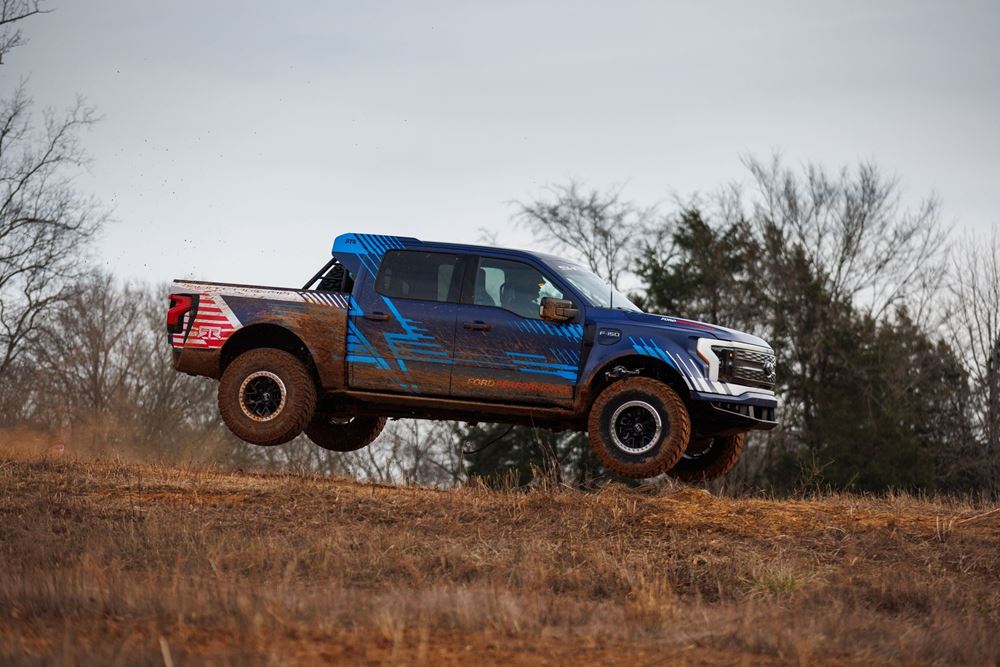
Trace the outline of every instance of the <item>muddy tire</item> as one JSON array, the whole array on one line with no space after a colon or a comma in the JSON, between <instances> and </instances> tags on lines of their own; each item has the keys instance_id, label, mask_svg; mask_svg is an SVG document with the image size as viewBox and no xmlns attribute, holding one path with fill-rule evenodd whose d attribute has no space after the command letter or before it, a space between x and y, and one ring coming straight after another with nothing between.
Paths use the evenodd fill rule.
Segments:
<instances>
[{"instance_id":1,"label":"muddy tire","mask_svg":"<svg viewBox=\"0 0 1000 667\"><path fill-rule=\"evenodd\" d=\"M588 426L588 433L595 455L607 469L624 476L634 478L647 478L656 476L673 468L681 458L689 441L691 429L689 413L682 399L671 387L654 379L638 377L618 381L609 386L598 396L591 409Z\"/></svg>"},{"instance_id":2,"label":"muddy tire","mask_svg":"<svg viewBox=\"0 0 1000 667\"><path fill-rule=\"evenodd\" d=\"M298 358L285 351L268 348L259 348L243 353L228 366L222 376L219 387L218 400L221 416L228 427L236 436L249 443L265 446L279 445L288 441L300 434L313 417L316 403L316 388L308 369Z\"/></svg>"},{"instance_id":3,"label":"muddy tire","mask_svg":"<svg viewBox=\"0 0 1000 667\"><path fill-rule=\"evenodd\" d=\"M358 450L370 444L382 431L387 421L386 417L359 416L340 421L336 416L326 413L317 412L305 430L306 434L313 443L325 449L340 452L346 452Z\"/></svg>"},{"instance_id":4,"label":"muddy tire","mask_svg":"<svg viewBox=\"0 0 1000 667\"><path fill-rule=\"evenodd\" d=\"M733 435L711 438L693 438L685 453L673 468L667 472L670 476L685 482L704 482L719 478L727 473L736 465L744 449L746 434L741 433Z\"/></svg>"}]
</instances>

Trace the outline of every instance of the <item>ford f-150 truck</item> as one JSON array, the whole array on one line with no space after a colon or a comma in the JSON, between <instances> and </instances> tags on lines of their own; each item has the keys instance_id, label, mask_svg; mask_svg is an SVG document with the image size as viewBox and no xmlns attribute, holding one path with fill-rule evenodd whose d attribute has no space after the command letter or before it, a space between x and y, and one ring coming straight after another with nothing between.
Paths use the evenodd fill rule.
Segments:
<instances>
[{"instance_id":1,"label":"ford f-150 truck","mask_svg":"<svg viewBox=\"0 0 1000 667\"><path fill-rule=\"evenodd\" d=\"M757 337L715 325L643 312L623 295L579 263L541 253L365 234L344 234L334 240L331 260L300 289L176 280L167 313L168 334L177 371L219 379L218 404L224 422L241 439L262 446L285 443L303 432L317 445L334 451L351 451L372 443L390 417L502 422L587 432L596 455L605 467L627 477L644 478L666 473L686 481L703 481L725 475L741 455L747 430L776 427L775 358L771 347Z\"/></svg>"}]
</instances>

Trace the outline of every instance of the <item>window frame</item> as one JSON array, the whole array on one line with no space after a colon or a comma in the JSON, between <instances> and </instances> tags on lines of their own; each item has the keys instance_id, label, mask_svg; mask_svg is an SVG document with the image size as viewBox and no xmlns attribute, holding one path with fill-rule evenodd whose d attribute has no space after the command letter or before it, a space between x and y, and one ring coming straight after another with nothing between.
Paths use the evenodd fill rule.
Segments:
<instances>
[{"instance_id":1,"label":"window frame","mask_svg":"<svg viewBox=\"0 0 1000 667\"><path fill-rule=\"evenodd\" d=\"M385 298L394 299L401 299L438 304L460 304L465 276L465 267L467 263L467 256L457 252L453 252L412 248L400 248L386 251L383 255L375 279L373 287L375 293ZM456 259L450 279L445 300L429 299L413 296L399 296L383 292L381 288L381 281L386 264L386 260L389 255L404 254L442 255ZM456 300L450 299L454 295Z\"/></svg>"},{"instance_id":2,"label":"window frame","mask_svg":"<svg viewBox=\"0 0 1000 667\"><path fill-rule=\"evenodd\" d=\"M480 261L484 259L490 259L522 264L527 266L537 271L551 284L561 291L565 300L570 300L580 311L580 315L566 323L583 321L583 310L588 304L572 289L546 266L528 257L512 257L482 253L470 253L467 258L460 296L460 305L502 310L524 320L545 321L539 316L535 318L526 317L500 305L478 304L474 302L475 284L476 275L480 266Z\"/></svg>"}]
</instances>

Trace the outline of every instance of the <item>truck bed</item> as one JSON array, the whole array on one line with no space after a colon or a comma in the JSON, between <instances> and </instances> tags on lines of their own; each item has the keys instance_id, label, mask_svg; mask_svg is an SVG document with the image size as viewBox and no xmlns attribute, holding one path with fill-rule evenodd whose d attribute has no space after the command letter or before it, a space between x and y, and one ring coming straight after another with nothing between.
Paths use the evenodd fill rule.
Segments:
<instances>
[{"instance_id":1,"label":"truck bed","mask_svg":"<svg viewBox=\"0 0 1000 667\"><path fill-rule=\"evenodd\" d=\"M189 309L178 314L172 323L168 314L168 334L175 357L175 366L179 371L218 378L226 363L251 344L267 346L269 338L277 348L296 339L316 362L313 366L324 390L340 389L346 386L344 359L350 296L340 293L254 285L183 280L174 282L171 291L172 304L179 301L178 297L190 298Z\"/></svg>"}]
</instances>

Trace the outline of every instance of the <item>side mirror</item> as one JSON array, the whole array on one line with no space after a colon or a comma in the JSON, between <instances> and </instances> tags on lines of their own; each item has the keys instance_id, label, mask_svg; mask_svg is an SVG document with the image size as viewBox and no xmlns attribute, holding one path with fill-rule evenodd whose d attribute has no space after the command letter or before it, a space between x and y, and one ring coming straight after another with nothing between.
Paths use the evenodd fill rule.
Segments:
<instances>
[{"instance_id":1,"label":"side mirror","mask_svg":"<svg viewBox=\"0 0 1000 667\"><path fill-rule=\"evenodd\" d=\"M579 313L579 309L575 307L571 301L563 299L558 299L551 297L545 297L541 300L540 311L540 315L543 320L555 322L562 322L570 320L576 317Z\"/></svg>"}]
</instances>

